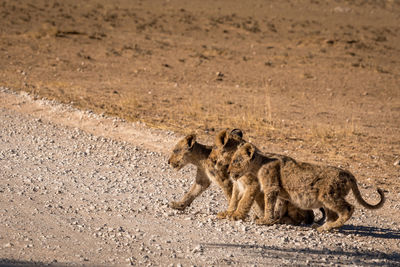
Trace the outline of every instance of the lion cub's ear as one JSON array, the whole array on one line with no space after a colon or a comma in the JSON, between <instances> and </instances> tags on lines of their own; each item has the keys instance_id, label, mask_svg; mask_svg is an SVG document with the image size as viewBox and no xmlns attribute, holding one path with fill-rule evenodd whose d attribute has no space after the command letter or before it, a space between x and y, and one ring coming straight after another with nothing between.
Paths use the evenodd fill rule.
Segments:
<instances>
[{"instance_id":1,"label":"lion cub's ear","mask_svg":"<svg viewBox=\"0 0 400 267\"><path fill-rule=\"evenodd\" d=\"M215 140L215 144L220 147L225 146L228 141L228 135L227 130L224 130L220 131L217 135Z\"/></svg>"},{"instance_id":2,"label":"lion cub's ear","mask_svg":"<svg viewBox=\"0 0 400 267\"><path fill-rule=\"evenodd\" d=\"M244 139L243 138L243 133L241 129L233 129L230 133L231 136L233 136L233 138L240 140Z\"/></svg>"},{"instance_id":3,"label":"lion cub's ear","mask_svg":"<svg viewBox=\"0 0 400 267\"><path fill-rule=\"evenodd\" d=\"M244 151L246 155L249 159L252 159L254 157L255 149L254 145L250 144L251 143L246 143L242 148Z\"/></svg>"},{"instance_id":4,"label":"lion cub's ear","mask_svg":"<svg viewBox=\"0 0 400 267\"><path fill-rule=\"evenodd\" d=\"M191 135L187 135L185 138L187 145L188 150L192 149L196 141L196 135L194 134L189 134Z\"/></svg>"}]
</instances>

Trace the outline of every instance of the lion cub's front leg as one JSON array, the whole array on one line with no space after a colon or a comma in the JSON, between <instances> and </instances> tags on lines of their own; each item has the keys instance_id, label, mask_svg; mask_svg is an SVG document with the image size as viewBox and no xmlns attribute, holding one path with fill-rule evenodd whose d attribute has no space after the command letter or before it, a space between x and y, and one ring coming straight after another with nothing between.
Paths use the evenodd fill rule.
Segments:
<instances>
[{"instance_id":1,"label":"lion cub's front leg","mask_svg":"<svg viewBox=\"0 0 400 267\"><path fill-rule=\"evenodd\" d=\"M183 196L181 200L177 202L173 201L169 203L169 206L174 209L179 210L183 210L191 204L196 197L197 197L210 186L211 182L206 175L202 170L198 169L197 171L195 180L189 191Z\"/></svg>"},{"instance_id":2,"label":"lion cub's front leg","mask_svg":"<svg viewBox=\"0 0 400 267\"><path fill-rule=\"evenodd\" d=\"M233 190L233 183L231 179L228 178L230 177L225 177L217 173L214 176L214 180L219 186L222 190L225 196L229 203ZM215 173L214 171L211 172Z\"/></svg>"},{"instance_id":3,"label":"lion cub's front leg","mask_svg":"<svg viewBox=\"0 0 400 267\"><path fill-rule=\"evenodd\" d=\"M229 201L229 205L227 210L225 211L220 212L217 214L217 218L222 219L224 219L231 216L233 214L237 207L240 199L240 190L239 190L237 182L234 182L233 185L232 193L231 197Z\"/></svg>"},{"instance_id":4,"label":"lion cub's front leg","mask_svg":"<svg viewBox=\"0 0 400 267\"><path fill-rule=\"evenodd\" d=\"M264 218L259 218L261 219L256 220L256 224L267 225L271 225L277 223L279 219L275 217L275 207L278 197L280 191L279 180L279 175L280 163L281 162L278 161L265 165L261 168L258 174L258 178L262 189L264 193L265 207L264 214Z\"/></svg>"},{"instance_id":5,"label":"lion cub's front leg","mask_svg":"<svg viewBox=\"0 0 400 267\"><path fill-rule=\"evenodd\" d=\"M242 196L239 200L236 211L231 215L231 220L244 220L247 216L250 210L252 205L260 191L260 187L257 179L254 175L248 174L239 179L237 182Z\"/></svg>"}]
</instances>

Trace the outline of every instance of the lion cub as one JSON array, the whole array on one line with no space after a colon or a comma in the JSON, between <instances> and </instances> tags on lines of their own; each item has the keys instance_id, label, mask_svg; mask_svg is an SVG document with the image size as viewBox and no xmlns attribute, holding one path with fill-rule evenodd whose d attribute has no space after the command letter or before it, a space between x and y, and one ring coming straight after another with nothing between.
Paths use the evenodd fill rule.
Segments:
<instances>
[{"instance_id":1,"label":"lion cub","mask_svg":"<svg viewBox=\"0 0 400 267\"><path fill-rule=\"evenodd\" d=\"M196 142L196 135L192 134L185 137L176 144L172 152L168 162L174 169L179 170L188 164L192 164L197 167L197 171L194 183L188 192L184 195L180 201L169 203L170 207L174 209L183 210L191 204L196 197L197 197L210 186L211 182L216 183L222 190L228 202L232 194L232 182L226 173L221 172L215 173L211 167L210 169L210 162L213 162L221 149L220 147L227 143L231 143L231 140L239 138L243 135L241 130L237 129L231 130L233 131L224 130L219 133L216 137L215 145L213 147L200 144L201 143Z\"/></svg>"},{"instance_id":2,"label":"lion cub","mask_svg":"<svg viewBox=\"0 0 400 267\"><path fill-rule=\"evenodd\" d=\"M233 182L232 197L230 198L228 210L218 213L218 218L229 218L235 220L245 219L251 208L254 201L256 202L255 211L257 215L264 216L264 195L262 192L256 175L252 174L247 174ZM222 131L217 135L214 148L207 162L208 164L207 171L216 176L221 177L229 177L228 172L228 167L231 161L232 156L240 146L246 143L242 138L242 131L234 129L230 133L227 131ZM299 224L303 223L310 224L314 222L314 215L313 211L308 211L302 210L294 206L290 203L282 200L277 202L276 211L279 215L279 223L294 224Z\"/></svg>"},{"instance_id":3,"label":"lion cub","mask_svg":"<svg viewBox=\"0 0 400 267\"><path fill-rule=\"evenodd\" d=\"M211 176L220 177L224 177L225 181L229 181L233 186L231 193L229 204L228 210L218 213L217 217L221 219L228 217L235 220L244 219L250 210L255 199L258 206L255 211L258 216L263 216L264 206L263 196L260 192L260 189L258 183L254 183L254 179L251 177L243 177L239 182L246 184L247 191L243 194L253 197L251 201L244 201L238 202L242 192L238 187L239 183L235 182L233 184L227 172L231 158L240 144L246 143L243 139L243 134L241 130L235 129L231 131L224 130L218 133L215 140L215 145L207 162L208 165L207 170Z\"/></svg>"},{"instance_id":4,"label":"lion cub","mask_svg":"<svg viewBox=\"0 0 400 267\"><path fill-rule=\"evenodd\" d=\"M240 147L232 157L228 172L234 180L240 179L244 175L257 175L261 187L264 193L265 201L265 207L264 218L258 219L255 223L270 225L276 222L274 210L277 199L283 199L288 201L300 208L308 210L320 208L324 208L327 214L327 221L316 229L320 232L328 231L334 228L339 228L351 217L355 207L348 203L345 198L351 189L357 201L363 206L369 209L377 209L383 206L385 199L382 189L377 189L381 199L379 203L375 205L368 204L361 196L355 177L350 172L336 167L326 166L322 166L308 163L298 162L289 157L279 156L272 154L262 155L253 144L247 143Z\"/></svg>"},{"instance_id":5,"label":"lion cub","mask_svg":"<svg viewBox=\"0 0 400 267\"><path fill-rule=\"evenodd\" d=\"M180 201L176 202L170 202L169 206L174 209L183 210L191 204L196 197L197 197L210 186L211 182L205 171L206 166L206 162L212 150L210 146L203 145L196 142L196 135L190 134L185 137L178 142L175 146L169 159L168 162L174 169L179 170L188 164L192 164L197 167L197 171L196 175L195 180L189 191L185 194Z\"/></svg>"}]
</instances>

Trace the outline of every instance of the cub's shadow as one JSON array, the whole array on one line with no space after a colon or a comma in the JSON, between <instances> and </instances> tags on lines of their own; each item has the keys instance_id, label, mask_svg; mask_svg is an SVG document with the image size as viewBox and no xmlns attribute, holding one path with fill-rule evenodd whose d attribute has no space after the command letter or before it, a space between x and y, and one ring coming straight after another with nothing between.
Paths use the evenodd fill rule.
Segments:
<instances>
[{"instance_id":1,"label":"cub's shadow","mask_svg":"<svg viewBox=\"0 0 400 267\"><path fill-rule=\"evenodd\" d=\"M274 245L251 245L241 244L219 243L207 243L203 244L205 248L209 247L211 249L221 248L222 249L240 249L240 253L263 258L283 258L295 260L301 259L312 265L324 265L327 263L320 260L321 257L329 255L338 257L341 263L351 265L355 264L363 266L382 266L383 263L386 266L400 266L400 252L395 252L387 253L374 250L360 250L359 247L350 248L349 250L335 249L329 249L325 248L321 249L304 247L300 248L287 248ZM357 236L368 237L379 239L393 239L400 240L400 231L391 229L365 226L345 225L339 229L334 231L347 235L352 234ZM381 261L375 261L375 259L385 259L385 264Z\"/></svg>"},{"instance_id":2,"label":"cub's shadow","mask_svg":"<svg viewBox=\"0 0 400 267\"><path fill-rule=\"evenodd\" d=\"M375 227L364 226L344 225L338 230L336 230L344 234L352 234L366 237L370 237L388 239L396 239L400 240L400 231L391 229Z\"/></svg>"},{"instance_id":3,"label":"cub's shadow","mask_svg":"<svg viewBox=\"0 0 400 267\"><path fill-rule=\"evenodd\" d=\"M209 248L211 252L216 249L220 249L224 251L233 250L237 253L250 258L251 259L245 260L247 264L256 258L261 259L271 259L280 259L284 262L297 262L298 266L302 266L302 261L304 261L306 266L323 266L327 265L326 259L337 261L342 265L375 266L400 266L400 253L396 252L388 253L377 251L360 250L359 248L354 248L346 251L342 250L329 249L297 248L286 248L274 245L252 245L240 244L218 243L206 243L201 245L203 245L205 249Z\"/></svg>"}]
</instances>

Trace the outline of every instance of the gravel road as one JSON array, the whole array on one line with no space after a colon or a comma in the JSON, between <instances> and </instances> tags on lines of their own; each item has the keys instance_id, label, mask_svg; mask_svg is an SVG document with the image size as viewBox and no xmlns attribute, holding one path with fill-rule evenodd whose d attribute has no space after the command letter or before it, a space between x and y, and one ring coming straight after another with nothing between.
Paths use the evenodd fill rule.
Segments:
<instances>
[{"instance_id":1,"label":"gravel road","mask_svg":"<svg viewBox=\"0 0 400 267\"><path fill-rule=\"evenodd\" d=\"M103 117L84 112L73 110L61 105L14 94L3 87L1 91L0 124L0 266L21 266L44 263L56 266L76 265L95 266L125 265L146 266L209 266L229 265L252 266L305 266L344 265L361 266L399 266L400 262L400 195L396 192L386 192L388 199L384 207L376 211L366 210L356 203L351 194L348 200L356 205L356 210L351 220L339 231L320 234L307 226L278 225L269 227L255 225L252 221L234 222L216 219L216 213L226 207L221 191L214 186L205 192L184 212L172 211L168 206L169 201L178 199L189 188L195 173L194 167L187 167L178 173L167 165L167 152L178 138L174 133L148 129L119 121L112 126L100 121ZM112 138L112 133L120 130L145 133L145 139ZM57 112L72 117L81 114L81 122L74 126L54 117ZM363 196L370 202L376 202L378 198L373 187L361 186ZM42 107L38 112L30 112L26 105ZM84 127L91 119L92 131ZM49 110L53 112L53 116L48 115Z\"/></svg>"}]
</instances>

